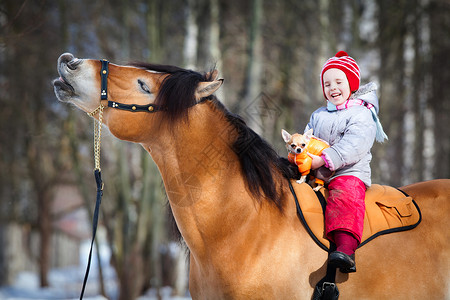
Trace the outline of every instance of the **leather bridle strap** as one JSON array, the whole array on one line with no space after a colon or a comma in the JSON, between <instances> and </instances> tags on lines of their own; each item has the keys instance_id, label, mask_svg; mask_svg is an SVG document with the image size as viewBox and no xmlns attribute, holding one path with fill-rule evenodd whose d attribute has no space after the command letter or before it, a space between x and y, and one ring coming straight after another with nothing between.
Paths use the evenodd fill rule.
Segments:
<instances>
[{"instance_id":1,"label":"leather bridle strap","mask_svg":"<svg viewBox=\"0 0 450 300\"><path fill-rule=\"evenodd\" d=\"M134 104L128 105L130 104L125 104L113 101L108 101L108 102L107 106L113 108L129 111L134 112L147 112L151 113L160 111L163 109L161 109L157 106L153 104L141 105Z\"/></svg>"},{"instance_id":2,"label":"leather bridle strap","mask_svg":"<svg viewBox=\"0 0 450 300\"><path fill-rule=\"evenodd\" d=\"M134 112L146 112L150 113L157 112L162 110L158 105L150 104L145 105L131 104L126 104L115 101L108 100L107 81L108 76L109 72L109 68L108 67L109 63L106 59L101 60L101 103L108 102L102 106L108 107Z\"/></svg>"},{"instance_id":3,"label":"leather bridle strap","mask_svg":"<svg viewBox=\"0 0 450 300\"><path fill-rule=\"evenodd\" d=\"M101 61L101 70L100 75L101 73L101 100L107 100L107 80L109 72L109 67L108 69L109 62L106 60L104 59L99 61Z\"/></svg>"}]
</instances>

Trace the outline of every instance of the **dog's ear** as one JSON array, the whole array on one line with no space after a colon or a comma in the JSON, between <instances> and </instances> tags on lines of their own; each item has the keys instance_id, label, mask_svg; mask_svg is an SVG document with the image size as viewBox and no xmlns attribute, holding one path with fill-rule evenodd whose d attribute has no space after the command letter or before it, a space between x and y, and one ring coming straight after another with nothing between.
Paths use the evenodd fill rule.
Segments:
<instances>
[{"instance_id":1,"label":"dog's ear","mask_svg":"<svg viewBox=\"0 0 450 300\"><path fill-rule=\"evenodd\" d=\"M282 129L281 133L282 133L283 140L287 143L291 140L291 136L288 132L283 129Z\"/></svg>"},{"instance_id":2,"label":"dog's ear","mask_svg":"<svg viewBox=\"0 0 450 300\"><path fill-rule=\"evenodd\" d=\"M313 129L309 129L304 135L304 137L308 140L310 140L313 135Z\"/></svg>"}]
</instances>

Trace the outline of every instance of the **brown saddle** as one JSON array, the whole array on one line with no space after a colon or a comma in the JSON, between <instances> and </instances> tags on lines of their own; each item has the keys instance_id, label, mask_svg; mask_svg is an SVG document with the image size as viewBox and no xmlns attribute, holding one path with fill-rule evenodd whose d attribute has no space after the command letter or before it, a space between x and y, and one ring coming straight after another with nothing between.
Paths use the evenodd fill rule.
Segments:
<instances>
[{"instance_id":1,"label":"brown saddle","mask_svg":"<svg viewBox=\"0 0 450 300\"><path fill-rule=\"evenodd\" d=\"M421 213L419 208L414 200L403 192L395 188L388 186L373 184L366 192L365 204L366 208L364 222L364 228L360 247L379 236L385 234L413 229L421 222ZM323 250L328 251L331 243L326 239L324 231L324 213L328 191L323 188L318 192L314 192L312 188L307 184L290 183L290 187L295 199L299 217L314 240ZM296 195L302 195L298 199Z\"/></svg>"}]
</instances>

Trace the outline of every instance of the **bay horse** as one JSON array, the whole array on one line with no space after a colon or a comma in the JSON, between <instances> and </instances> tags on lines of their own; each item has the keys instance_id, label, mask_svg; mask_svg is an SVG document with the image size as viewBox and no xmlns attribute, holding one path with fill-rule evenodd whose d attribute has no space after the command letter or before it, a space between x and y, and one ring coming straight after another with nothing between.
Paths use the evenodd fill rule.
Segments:
<instances>
[{"instance_id":1,"label":"bay horse","mask_svg":"<svg viewBox=\"0 0 450 300\"><path fill-rule=\"evenodd\" d=\"M193 299L311 299L314 286L326 273L327 253L315 244L298 218L294 201L288 186L288 180L292 174L290 165L274 151L272 147L246 125L240 117L228 111L213 94L223 83L217 79L217 70L203 74L172 66L141 64L123 66L109 63L106 94L110 102L100 99L102 61L76 58L71 54L65 53L58 58L57 66L60 77L53 82L58 100L71 103L98 119L94 112L104 103L103 122L116 138L141 144L158 166L176 223L189 249L190 257L189 288ZM402 187L403 191L412 196L421 208L423 221L415 230L378 237L357 251L357 272L349 275L338 272L336 278L342 299L450 299L449 203L450 193L450 180L444 179L417 183Z\"/></svg>"}]
</instances>

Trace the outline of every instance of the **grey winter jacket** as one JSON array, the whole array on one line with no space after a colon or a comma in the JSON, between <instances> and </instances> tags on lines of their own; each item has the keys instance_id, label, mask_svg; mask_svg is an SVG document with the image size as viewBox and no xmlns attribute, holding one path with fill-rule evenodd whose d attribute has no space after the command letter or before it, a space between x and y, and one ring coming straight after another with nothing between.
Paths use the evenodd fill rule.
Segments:
<instances>
[{"instance_id":1,"label":"grey winter jacket","mask_svg":"<svg viewBox=\"0 0 450 300\"><path fill-rule=\"evenodd\" d=\"M352 106L344 110L328 111L326 106L318 109L312 114L309 122L306 127L305 132L312 128L315 136L324 140L330 144L330 148L325 149L323 153L331 162L330 169L336 173L329 180L329 181L339 176L350 175L357 177L363 181L368 188L371 184L371 172L370 163L372 156L370 151L375 139L377 128L371 112L366 106ZM368 84L355 93L352 97L363 100L374 105L378 113L378 99L375 91L377 87Z\"/></svg>"}]
</instances>

